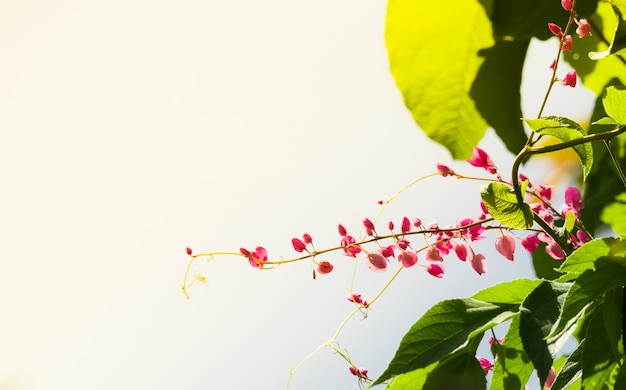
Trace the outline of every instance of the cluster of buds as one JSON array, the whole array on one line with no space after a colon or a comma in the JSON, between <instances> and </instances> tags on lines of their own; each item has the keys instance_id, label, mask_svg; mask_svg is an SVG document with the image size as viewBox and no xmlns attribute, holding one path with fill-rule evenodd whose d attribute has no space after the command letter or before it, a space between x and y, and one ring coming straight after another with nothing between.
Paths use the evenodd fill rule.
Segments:
<instances>
[{"instance_id":1,"label":"cluster of buds","mask_svg":"<svg viewBox=\"0 0 626 390\"><path fill-rule=\"evenodd\" d=\"M561 0L561 4L564 10L570 12L570 21L573 21L577 25L576 32L579 38L582 38L591 34L592 36L591 27L587 19L579 19L575 10L573 9L574 5L572 0ZM560 40L559 54L560 56L561 51L572 51L573 43L571 35L567 34L567 30L572 22L568 22L565 33L559 25L552 23L548 23L548 27L551 33ZM565 86L575 87L577 78L576 72L573 70L567 73L565 77L561 78L556 78L555 81ZM558 56L550 65L550 69L556 70L558 60Z\"/></svg>"}]
</instances>

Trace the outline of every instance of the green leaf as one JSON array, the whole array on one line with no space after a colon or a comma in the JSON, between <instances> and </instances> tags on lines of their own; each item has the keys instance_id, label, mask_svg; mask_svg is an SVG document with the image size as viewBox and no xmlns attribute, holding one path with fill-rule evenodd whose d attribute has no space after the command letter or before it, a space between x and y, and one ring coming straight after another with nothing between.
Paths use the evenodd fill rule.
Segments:
<instances>
[{"instance_id":1,"label":"green leaf","mask_svg":"<svg viewBox=\"0 0 626 390\"><path fill-rule=\"evenodd\" d=\"M407 106L416 122L429 137L447 148L455 159L468 159L471 155L473 148L484 135L487 125L469 94L472 83L484 59L478 52L494 45L490 22L483 7L476 1L454 0L438 3L422 0L389 0L387 10L385 37L392 74Z\"/></svg>"},{"instance_id":2,"label":"green leaf","mask_svg":"<svg viewBox=\"0 0 626 390\"><path fill-rule=\"evenodd\" d=\"M615 120L609 117L604 117L600 119L593 122L592 125L607 125L615 127L620 125L619 124L619 123Z\"/></svg>"},{"instance_id":3,"label":"green leaf","mask_svg":"<svg viewBox=\"0 0 626 390\"><path fill-rule=\"evenodd\" d=\"M532 292L523 303L520 309L520 335L526 352L536 369L541 383L545 382L551 367L554 358L569 335L561 335L549 338L552 327L559 317L561 307L571 284L562 284L549 281L545 281Z\"/></svg>"},{"instance_id":4,"label":"green leaf","mask_svg":"<svg viewBox=\"0 0 626 390\"><path fill-rule=\"evenodd\" d=\"M567 233L571 233L575 225L576 220L576 216L574 212L570 210L566 213L565 218L565 222L564 226Z\"/></svg>"},{"instance_id":5,"label":"green leaf","mask_svg":"<svg viewBox=\"0 0 626 390\"><path fill-rule=\"evenodd\" d=\"M565 260L558 269L560 271L568 274L579 275L590 269L595 269L595 264L597 259L603 256L607 256L612 253L617 249L616 244L619 240L612 238L603 238L601 239L595 239L585 244L577 249L569 256Z\"/></svg>"},{"instance_id":6,"label":"green leaf","mask_svg":"<svg viewBox=\"0 0 626 390\"><path fill-rule=\"evenodd\" d=\"M597 95L601 95L607 84L612 83L626 84L626 64L619 55L610 56L598 61L591 60L588 55L589 52L599 52L607 49L609 45L605 42L604 37L612 36L616 28L615 15L611 5L607 2L598 2L596 14L586 13L582 14L588 19L594 30L592 36L587 36L581 39L576 34L572 34L573 38L573 52L564 52L564 59L577 71L577 75L582 79L584 86L590 89Z\"/></svg>"},{"instance_id":7,"label":"green leaf","mask_svg":"<svg viewBox=\"0 0 626 390\"><path fill-rule=\"evenodd\" d=\"M518 203L516 195L508 185L497 183L491 183L481 189L481 197L489 213L499 222L505 226L516 229L527 229L531 227L533 223L533 213L529 206L525 203Z\"/></svg>"},{"instance_id":8,"label":"green leaf","mask_svg":"<svg viewBox=\"0 0 626 390\"><path fill-rule=\"evenodd\" d=\"M473 354L469 353L461 353L452 356L439 363L436 363L428 367L395 377L387 387L388 390L403 389L414 389L433 390L448 389L483 390L486 386L486 377L484 371Z\"/></svg>"},{"instance_id":9,"label":"green leaf","mask_svg":"<svg viewBox=\"0 0 626 390\"><path fill-rule=\"evenodd\" d=\"M534 368L524 349L522 341L519 332L520 316L516 315L512 320L507 333L502 344L497 346L498 358L496 359L491 382L490 390L498 390L523 389L534 369Z\"/></svg>"},{"instance_id":10,"label":"green leaf","mask_svg":"<svg viewBox=\"0 0 626 390\"><path fill-rule=\"evenodd\" d=\"M601 217L602 222L610 225L614 232L623 237L626 236L626 191L617 196L614 202L606 206L603 211Z\"/></svg>"},{"instance_id":11,"label":"green leaf","mask_svg":"<svg viewBox=\"0 0 626 390\"><path fill-rule=\"evenodd\" d=\"M626 48L626 23L624 19L626 12L626 1L622 0L609 0L612 6L617 20L615 31L612 35L613 38L607 50L600 52L590 52L588 57L594 60L598 60L606 57L609 55L618 53Z\"/></svg>"},{"instance_id":12,"label":"green leaf","mask_svg":"<svg viewBox=\"0 0 626 390\"><path fill-rule=\"evenodd\" d=\"M480 67L471 86L470 95L475 102L478 110L511 152L517 154L525 145L527 138L522 122L521 97L520 90L522 71L529 43L528 39L518 41L499 41L491 48L481 51L480 55L484 56L485 60Z\"/></svg>"},{"instance_id":13,"label":"green leaf","mask_svg":"<svg viewBox=\"0 0 626 390\"><path fill-rule=\"evenodd\" d=\"M554 116L550 116L537 119L526 119L525 121L533 131L543 135L549 135L557 138L564 142L566 142L582 138L587 133L578 123L567 118ZM590 143L586 143L578 145L571 146L578 156L582 164L584 179L590 173L593 163L593 149Z\"/></svg>"},{"instance_id":14,"label":"green leaf","mask_svg":"<svg viewBox=\"0 0 626 390\"><path fill-rule=\"evenodd\" d=\"M606 88L602 101L605 111L608 116L616 121L621 124L626 124L626 89L623 87L618 88L614 86L610 86Z\"/></svg>"},{"instance_id":15,"label":"green leaf","mask_svg":"<svg viewBox=\"0 0 626 390\"><path fill-rule=\"evenodd\" d=\"M456 299L439 302L425 313L411 328L404 336L396 353L387 368L374 384L379 384L392 377L426 367L436 361L442 360L449 355L464 348L472 339L486 330L510 318L518 309L518 305L504 304L494 304L473 299Z\"/></svg>"},{"instance_id":16,"label":"green leaf","mask_svg":"<svg viewBox=\"0 0 626 390\"><path fill-rule=\"evenodd\" d=\"M586 345L582 355L583 376L582 381L583 388L591 388L595 389L604 388L613 388L614 376L614 370L619 367L621 356L618 343L621 335L621 303L622 287L607 293L605 301L595 312L588 326L585 339Z\"/></svg>"},{"instance_id":17,"label":"green leaf","mask_svg":"<svg viewBox=\"0 0 626 390\"><path fill-rule=\"evenodd\" d=\"M594 300L615 287L626 285L626 258L622 257L608 256L598 258L595 262L595 269L589 269L579 276L574 282L564 302L562 312L554 329L549 337L556 337L560 334L565 333L584 313L585 309L594 303Z\"/></svg>"},{"instance_id":18,"label":"green leaf","mask_svg":"<svg viewBox=\"0 0 626 390\"><path fill-rule=\"evenodd\" d=\"M550 390L561 390L577 382L582 376L582 355L584 348L585 342L584 339L567 359L561 370L559 371L555 380Z\"/></svg>"},{"instance_id":19,"label":"green leaf","mask_svg":"<svg viewBox=\"0 0 626 390\"><path fill-rule=\"evenodd\" d=\"M555 280L560 282L569 280L560 280L559 278L562 274L556 270L562 263L558 260L556 260L549 256L545 250L546 244L541 242L540 245L532 254L533 267L536 275L539 278L549 280Z\"/></svg>"},{"instance_id":20,"label":"green leaf","mask_svg":"<svg viewBox=\"0 0 626 390\"><path fill-rule=\"evenodd\" d=\"M541 282L540 280L520 279L504 282L489 287L478 292L471 297L473 299L496 304L505 304L520 305L529 293L533 291Z\"/></svg>"}]
</instances>

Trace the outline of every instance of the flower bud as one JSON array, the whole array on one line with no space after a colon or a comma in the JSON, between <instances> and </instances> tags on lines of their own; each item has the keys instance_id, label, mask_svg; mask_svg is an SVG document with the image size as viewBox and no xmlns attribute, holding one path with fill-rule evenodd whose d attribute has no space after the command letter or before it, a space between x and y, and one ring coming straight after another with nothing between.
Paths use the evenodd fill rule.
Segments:
<instances>
[{"instance_id":1,"label":"flower bud","mask_svg":"<svg viewBox=\"0 0 626 390\"><path fill-rule=\"evenodd\" d=\"M190 247L186 247L186 251L187 255L190 255L191 257L192 253L192 249Z\"/></svg>"},{"instance_id":2,"label":"flower bud","mask_svg":"<svg viewBox=\"0 0 626 390\"><path fill-rule=\"evenodd\" d=\"M293 238L292 240L292 244L295 251L299 253L303 252L305 250L306 246L306 245L303 241L298 238Z\"/></svg>"},{"instance_id":3,"label":"flower bud","mask_svg":"<svg viewBox=\"0 0 626 390\"><path fill-rule=\"evenodd\" d=\"M320 263L319 261L317 268L317 272L320 274L326 274L330 273L333 269L334 267L330 262L326 261L321 261Z\"/></svg>"},{"instance_id":4,"label":"flower bud","mask_svg":"<svg viewBox=\"0 0 626 390\"><path fill-rule=\"evenodd\" d=\"M387 261L385 257L379 253L368 253L366 261L368 268L375 272L385 272L387 265Z\"/></svg>"},{"instance_id":5,"label":"flower bud","mask_svg":"<svg viewBox=\"0 0 626 390\"><path fill-rule=\"evenodd\" d=\"M309 233L305 233L303 236L303 240L305 244L311 244L313 240Z\"/></svg>"}]
</instances>

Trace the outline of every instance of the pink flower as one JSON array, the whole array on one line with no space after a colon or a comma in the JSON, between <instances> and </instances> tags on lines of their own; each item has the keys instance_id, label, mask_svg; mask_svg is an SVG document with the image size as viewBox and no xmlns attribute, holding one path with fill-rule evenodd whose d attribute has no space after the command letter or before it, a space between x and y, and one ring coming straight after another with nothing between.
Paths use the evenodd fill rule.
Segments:
<instances>
[{"instance_id":1,"label":"pink flower","mask_svg":"<svg viewBox=\"0 0 626 390\"><path fill-rule=\"evenodd\" d=\"M306 244L301 240L298 238L293 238L292 241L292 245L295 251L299 253L303 252L306 248Z\"/></svg>"},{"instance_id":2,"label":"pink flower","mask_svg":"<svg viewBox=\"0 0 626 390\"><path fill-rule=\"evenodd\" d=\"M485 256L481 254L474 254L471 260L471 264L474 270L480 275L486 273L488 269L488 265Z\"/></svg>"},{"instance_id":3,"label":"pink flower","mask_svg":"<svg viewBox=\"0 0 626 390\"><path fill-rule=\"evenodd\" d=\"M350 373L360 379L368 379L367 375L368 371L366 368L360 367L351 366L349 369Z\"/></svg>"},{"instance_id":4,"label":"pink flower","mask_svg":"<svg viewBox=\"0 0 626 390\"><path fill-rule=\"evenodd\" d=\"M186 247L186 251L187 255L190 255L191 257L192 253L192 249L190 247Z\"/></svg>"},{"instance_id":5,"label":"pink flower","mask_svg":"<svg viewBox=\"0 0 626 390\"><path fill-rule=\"evenodd\" d=\"M430 262L426 268L426 270L429 274L438 278L442 278L444 273L445 273L445 269L444 265L440 262Z\"/></svg>"},{"instance_id":6,"label":"pink flower","mask_svg":"<svg viewBox=\"0 0 626 390\"><path fill-rule=\"evenodd\" d=\"M411 267L417 263L418 262L418 258L417 254L411 251L408 251L402 250L400 255L398 257L398 261L401 262L403 267L407 268Z\"/></svg>"},{"instance_id":7,"label":"pink flower","mask_svg":"<svg viewBox=\"0 0 626 390\"><path fill-rule=\"evenodd\" d=\"M575 87L577 82L577 77L576 72L577 71L573 70L569 72L568 72L564 78L562 79L558 79L557 81L561 84L565 86Z\"/></svg>"},{"instance_id":8,"label":"pink flower","mask_svg":"<svg viewBox=\"0 0 626 390\"><path fill-rule=\"evenodd\" d=\"M502 235L497 237L495 243L496 250L503 256L508 260L513 261L514 259L515 245L516 247L515 238L511 235Z\"/></svg>"},{"instance_id":9,"label":"pink flower","mask_svg":"<svg viewBox=\"0 0 626 390\"><path fill-rule=\"evenodd\" d=\"M556 378L556 373L554 367L551 367L551 368L546 379L546 381L543 386L545 388L546 388L550 389L554 382Z\"/></svg>"},{"instance_id":10,"label":"pink flower","mask_svg":"<svg viewBox=\"0 0 626 390\"><path fill-rule=\"evenodd\" d=\"M572 48L573 44L571 35L566 35L568 36L565 36L563 41L562 48L563 51L572 51Z\"/></svg>"},{"instance_id":11,"label":"pink flower","mask_svg":"<svg viewBox=\"0 0 626 390\"><path fill-rule=\"evenodd\" d=\"M591 238L584 230L580 230L580 229L576 232L576 236L580 244L583 244L590 241L591 239Z\"/></svg>"},{"instance_id":12,"label":"pink flower","mask_svg":"<svg viewBox=\"0 0 626 390\"><path fill-rule=\"evenodd\" d=\"M444 260L443 259L435 247L431 247L426 251L425 258L427 261L436 262L441 262Z\"/></svg>"},{"instance_id":13,"label":"pink flower","mask_svg":"<svg viewBox=\"0 0 626 390\"><path fill-rule=\"evenodd\" d=\"M481 149L475 146L473 154L471 159L467 160L467 162L476 167L482 168L488 171L489 173L494 174L498 171L494 163L490 159L487 153Z\"/></svg>"},{"instance_id":14,"label":"pink flower","mask_svg":"<svg viewBox=\"0 0 626 390\"><path fill-rule=\"evenodd\" d=\"M320 263L319 261L317 268L317 272L321 274L326 274L330 273L333 269L334 267L330 262L326 261L321 261Z\"/></svg>"},{"instance_id":15,"label":"pink flower","mask_svg":"<svg viewBox=\"0 0 626 390\"><path fill-rule=\"evenodd\" d=\"M469 245L465 242L461 243L455 243L453 246L455 252L458 258L462 261L467 261L468 257L471 252L471 247L470 249Z\"/></svg>"},{"instance_id":16,"label":"pink flower","mask_svg":"<svg viewBox=\"0 0 626 390\"><path fill-rule=\"evenodd\" d=\"M347 230L346 229L343 225L339 224L338 227L338 231L341 237L345 236L347 234Z\"/></svg>"},{"instance_id":17,"label":"pink flower","mask_svg":"<svg viewBox=\"0 0 626 390\"><path fill-rule=\"evenodd\" d=\"M493 368L494 364L493 362L485 358L481 357L477 357L477 359L485 372L485 375L489 373Z\"/></svg>"},{"instance_id":18,"label":"pink flower","mask_svg":"<svg viewBox=\"0 0 626 390\"><path fill-rule=\"evenodd\" d=\"M366 305L366 301L362 300L362 298L361 294L356 293L352 293L348 295L347 298L348 301L362 305Z\"/></svg>"},{"instance_id":19,"label":"pink flower","mask_svg":"<svg viewBox=\"0 0 626 390\"><path fill-rule=\"evenodd\" d=\"M311 235L307 233L304 233L303 238L303 240L305 244L309 244L313 242Z\"/></svg>"},{"instance_id":20,"label":"pink flower","mask_svg":"<svg viewBox=\"0 0 626 390\"><path fill-rule=\"evenodd\" d=\"M350 257L356 257L357 254L361 252L361 248L357 245L356 246L356 241L354 237L346 234L342 239L340 244L343 248L345 254Z\"/></svg>"},{"instance_id":21,"label":"pink flower","mask_svg":"<svg viewBox=\"0 0 626 390\"><path fill-rule=\"evenodd\" d=\"M369 269L375 272L385 272L387 265L387 261L385 257L379 253L368 253L367 256L366 262Z\"/></svg>"},{"instance_id":22,"label":"pink flower","mask_svg":"<svg viewBox=\"0 0 626 390\"><path fill-rule=\"evenodd\" d=\"M404 238L398 238L396 242L396 246L399 248L404 250L405 249L410 245L410 242Z\"/></svg>"},{"instance_id":23,"label":"pink flower","mask_svg":"<svg viewBox=\"0 0 626 390\"><path fill-rule=\"evenodd\" d=\"M556 260L560 260L564 258L565 258L566 255L562 248L555 242L554 241L552 242L547 244L546 248L545 249L546 253L551 257Z\"/></svg>"},{"instance_id":24,"label":"pink flower","mask_svg":"<svg viewBox=\"0 0 626 390\"><path fill-rule=\"evenodd\" d=\"M584 207L582 200L581 194L578 188L574 187L568 187L565 192L565 204L570 207L577 212L583 209Z\"/></svg>"},{"instance_id":25,"label":"pink flower","mask_svg":"<svg viewBox=\"0 0 626 390\"><path fill-rule=\"evenodd\" d=\"M539 185L538 185L536 190L539 197L543 200L547 202L551 201L552 191L552 186L548 186L541 184Z\"/></svg>"},{"instance_id":26,"label":"pink flower","mask_svg":"<svg viewBox=\"0 0 626 390\"><path fill-rule=\"evenodd\" d=\"M554 69L557 63L556 61L556 57L555 60L554 58L550 66L549 65L549 69Z\"/></svg>"},{"instance_id":27,"label":"pink flower","mask_svg":"<svg viewBox=\"0 0 626 390\"><path fill-rule=\"evenodd\" d=\"M409 219L405 216L402 221L401 228L402 233L405 234L411 231L411 223Z\"/></svg>"},{"instance_id":28,"label":"pink flower","mask_svg":"<svg viewBox=\"0 0 626 390\"><path fill-rule=\"evenodd\" d=\"M390 246L384 247L379 249L379 253L386 258L389 257L394 257L395 259L394 248L396 248L392 245L388 245Z\"/></svg>"},{"instance_id":29,"label":"pink flower","mask_svg":"<svg viewBox=\"0 0 626 390\"><path fill-rule=\"evenodd\" d=\"M420 218L415 218L413 221L413 226L416 228L420 228L422 226L422 222Z\"/></svg>"},{"instance_id":30,"label":"pink flower","mask_svg":"<svg viewBox=\"0 0 626 390\"><path fill-rule=\"evenodd\" d=\"M268 258L266 249L260 246L255 249L255 251L251 252L244 248L240 248L240 253L248 257L250 265L257 268L261 268L263 267L262 263L267 261Z\"/></svg>"},{"instance_id":31,"label":"pink flower","mask_svg":"<svg viewBox=\"0 0 626 390\"><path fill-rule=\"evenodd\" d=\"M560 26L557 25L553 23L548 23L548 27L551 33L555 36L559 38L560 38L563 36L563 32Z\"/></svg>"},{"instance_id":32,"label":"pink flower","mask_svg":"<svg viewBox=\"0 0 626 390\"><path fill-rule=\"evenodd\" d=\"M363 224L365 228L373 231L375 230L375 227L372 221L367 218L366 217L363 221Z\"/></svg>"},{"instance_id":33,"label":"pink flower","mask_svg":"<svg viewBox=\"0 0 626 390\"><path fill-rule=\"evenodd\" d=\"M578 34L579 38L582 38L587 35L592 35L591 31L591 27L589 23L586 19L580 19L578 22L578 26L576 30L577 35Z\"/></svg>"},{"instance_id":34,"label":"pink flower","mask_svg":"<svg viewBox=\"0 0 626 390\"><path fill-rule=\"evenodd\" d=\"M524 238L521 240L521 244L524 248L526 250L531 253L535 251L538 248L539 244L539 239L534 235L528 235L528 236Z\"/></svg>"},{"instance_id":35,"label":"pink flower","mask_svg":"<svg viewBox=\"0 0 626 390\"><path fill-rule=\"evenodd\" d=\"M569 11L573 10L572 9L572 0L561 0L561 4L564 10Z\"/></svg>"},{"instance_id":36,"label":"pink flower","mask_svg":"<svg viewBox=\"0 0 626 390\"><path fill-rule=\"evenodd\" d=\"M437 164L437 169L441 176L445 177L450 176L454 176L455 174L455 172L447 166L442 164Z\"/></svg>"}]
</instances>

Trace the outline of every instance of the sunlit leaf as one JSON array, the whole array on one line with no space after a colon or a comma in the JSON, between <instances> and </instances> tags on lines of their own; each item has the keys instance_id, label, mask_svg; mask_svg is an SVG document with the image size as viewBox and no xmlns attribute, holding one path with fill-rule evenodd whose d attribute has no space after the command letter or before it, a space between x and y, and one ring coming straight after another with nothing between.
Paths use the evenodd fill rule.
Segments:
<instances>
[{"instance_id":1,"label":"sunlit leaf","mask_svg":"<svg viewBox=\"0 0 626 390\"><path fill-rule=\"evenodd\" d=\"M481 197L485 206L491 215L499 222L508 227L518 229L527 229L533 225L533 213L529 206L525 203L519 203L515 194L508 185L497 183L491 183L481 189Z\"/></svg>"}]
</instances>

